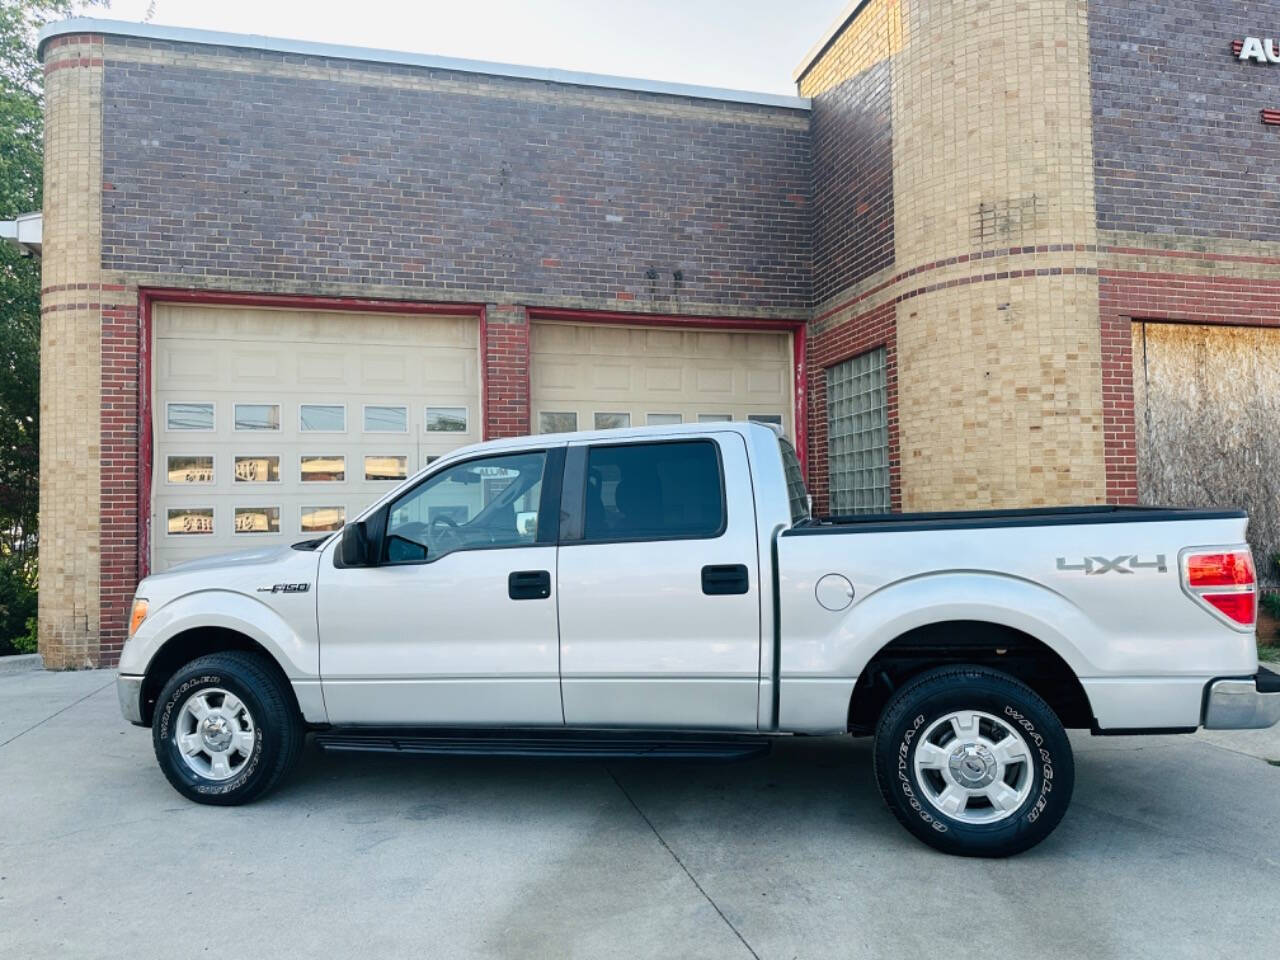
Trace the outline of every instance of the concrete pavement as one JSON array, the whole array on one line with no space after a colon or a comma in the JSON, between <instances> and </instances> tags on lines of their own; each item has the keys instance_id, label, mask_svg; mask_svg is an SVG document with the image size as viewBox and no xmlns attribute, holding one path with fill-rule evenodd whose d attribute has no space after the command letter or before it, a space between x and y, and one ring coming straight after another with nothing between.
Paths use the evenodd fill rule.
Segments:
<instances>
[{"instance_id":1,"label":"concrete pavement","mask_svg":"<svg viewBox=\"0 0 1280 960\"><path fill-rule=\"evenodd\" d=\"M826 958L955 955L1115 958L1204 958L1269 954L1280 928L1280 769L1230 747L1192 737L1105 739L1076 736L1078 780L1073 807L1053 838L1022 857L996 863L948 858L923 847L896 824L875 791L866 740L797 740L780 743L768 758L732 765L326 756L310 747L295 777L271 797L249 807L224 809L192 805L172 791L153 762L149 734L119 718L110 672L0 676L0 957L337 957ZM1280 733L1271 730L1252 751L1280 760Z\"/></svg>"}]
</instances>

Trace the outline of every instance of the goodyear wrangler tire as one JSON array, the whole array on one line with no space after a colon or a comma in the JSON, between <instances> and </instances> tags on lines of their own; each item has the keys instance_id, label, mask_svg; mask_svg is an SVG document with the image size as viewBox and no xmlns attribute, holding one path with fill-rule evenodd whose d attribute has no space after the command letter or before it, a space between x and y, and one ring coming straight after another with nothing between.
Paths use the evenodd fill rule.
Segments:
<instances>
[{"instance_id":1,"label":"goodyear wrangler tire","mask_svg":"<svg viewBox=\"0 0 1280 960\"><path fill-rule=\"evenodd\" d=\"M301 752L305 732L285 680L262 657L241 651L207 655L185 665L170 678L160 695L153 720L153 745L159 765L172 786L191 801L215 805L236 805L253 801L275 787L291 769Z\"/></svg>"},{"instance_id":2,"label":"goodyear wrangler tire","mask_svg":"<svg viewBox=\"0 0 1280 960\"><path fill-rule=\"evenodd\" d=\"M911 681L891 698L878 722L874 747L876 777L882 796L899 821L919 839L945 853L979 857L1004 857L1023 852L1046 838L1062 819L1071 798L1074 780L1074 762L1067 734L1056 714L1036 693L1013 677L982 666L954 666L932 670Z\"/></svg>"}]
</instances>

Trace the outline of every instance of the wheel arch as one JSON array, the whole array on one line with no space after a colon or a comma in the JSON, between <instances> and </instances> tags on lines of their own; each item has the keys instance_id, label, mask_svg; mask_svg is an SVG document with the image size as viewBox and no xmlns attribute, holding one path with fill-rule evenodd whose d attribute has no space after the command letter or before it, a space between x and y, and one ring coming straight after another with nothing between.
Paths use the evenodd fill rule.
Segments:
<instances>
[{"instance_id":1,"label":"wheel arch","mask_svg":"<svg viewBox=\"0 0 1280 960\"><path fill-rule=\"evenodd\" d=\"M278 676L291 699L293 708L302 714L293 684L276 656L261 643L244 633L227 627L210 625L192 627L181 631L168 638L156 651L148 663L140 691L141 721L147 725L151 723L157 700L167 681L182 666L200 657L215 653L238 651L255 654Z\"/></svg>"},{"instance_id":2,"label":"wheel arch","mask_svg":"<svg viewBox=\"0 0 1280 960\"><path fill-rule=\"evenodd\" d=\"M931 669L959 664L982 666L998 670L1023 682L1046 701L1067 728L1090 728L1095 724L1090 700L1075 671L1051 644L1021 629L993 621L970 619L938 620L911 628L881 646L860 673L849 700L847 721L849 730L857 734L870 733L891 696L906 683Z\"/></svg>"}]
</instances>

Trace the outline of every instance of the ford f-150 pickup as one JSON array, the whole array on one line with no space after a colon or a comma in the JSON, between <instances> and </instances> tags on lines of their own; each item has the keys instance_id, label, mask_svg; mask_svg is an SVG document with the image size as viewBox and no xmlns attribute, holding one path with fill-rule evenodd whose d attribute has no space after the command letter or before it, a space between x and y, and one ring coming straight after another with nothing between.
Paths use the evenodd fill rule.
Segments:
<instances>
[{"instance_id":1,"label":"ford f-150 pickup","mask_svg":"<svg viewBox=\"0 0 1280 960\"><path fill-rule=\"evenodd\" d=\"M618 757L741 757L761 752L777 736L873 735L875 776L887 804L907 830L937 849L963 855L1004 856L1027 849L1052 832L1067 808L1075 779L1069 727L1104 734L1191 732L1198 728L1260 728L1280 721L1280 677L1258 667L1254 634L1257 588L1243 512L1101 507L813 518L795 450L768 425L721 423L504 439L457 450L407 480L327 539L185 563L140 582L117 677L124 717L150 727L160 767L178 792L201 803L238 805L279 785L310 734L326 750Z\"/></svg>"}]
</instances>

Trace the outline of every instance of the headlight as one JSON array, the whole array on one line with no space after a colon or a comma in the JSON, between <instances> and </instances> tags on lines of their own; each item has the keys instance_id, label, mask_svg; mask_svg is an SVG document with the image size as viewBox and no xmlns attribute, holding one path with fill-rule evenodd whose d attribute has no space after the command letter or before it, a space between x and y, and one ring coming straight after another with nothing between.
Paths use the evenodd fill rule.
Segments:
<instances>
[{"instance_id":1,"label":"headlight","mask_svg":"<svg viewBox=\"0 0 1280 960\"><path fill-rule=\"evenodd\" d=\"M128 629L128 637L132 637L136 632L147 616L149 604L147 599L143 598L134 598Z\"/></svg>"}]
</instances>

